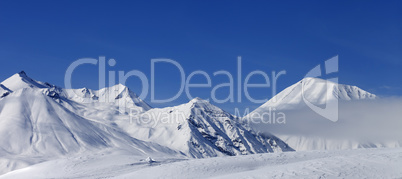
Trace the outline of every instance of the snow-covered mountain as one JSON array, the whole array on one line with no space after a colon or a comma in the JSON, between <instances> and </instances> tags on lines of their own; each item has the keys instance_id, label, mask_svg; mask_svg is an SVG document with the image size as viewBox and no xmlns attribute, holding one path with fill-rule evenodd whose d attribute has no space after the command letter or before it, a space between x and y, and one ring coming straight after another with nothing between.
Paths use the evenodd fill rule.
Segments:
<instances>
[{"instance_id":1,"label":"snow-covered mountain","mask_svg":"<svg viewBox=\"0 0 402 179\"><path fill-rule=\"evenodd\" d=\"M34 80L27 76L25 72L24 71L20 71L22 72L17 73L3 81L1 84L9 89L9 90L14 91L24 88L46 88L50 87L49 84L41 82Z\"/></svg>"},{"instance_id":2,"label":"snow-covered mountain","mask_svg":"<svg viewBox=\"0 0 402 179\"><path fill-rule=\"evenodd\" d=\"M64 89L48 83L37 81L29 77L23 71L8 78L0 84L0 173L28 166L33 164L66 156L77 155L105 150L120 150L129 151L135 155L146 156L152 155L179 156L194 158L286 151L293 151L288 145L273 135L259 135L240 123L238 119L219 108L203 100L196 98L185 104L173 107L158 109L153 109L125 86L120 84L99 90L83 89ZM139 121L155 120L155 123L146 123L134 121L137 117Z\"/></svg>"},{"instance_id":3,"label":"snow-covered mountain","mask_svg":"<svg viewBox=\"0 0 402 179\"><path fill-rule=\"evenodd\" d=\"M23 70L0 83L0 174L29 166L33 167L10 173L9 177L18 176L31 176L29 172L44 173L47 169L62 168L61 175L50 175L48 176L101 177L109 177L125 174L130 174L131 170L140 170L155 164L169 166L171 162L177 163L178 170L182 170L182 165L188 165L187 161L179 162L184 159L240 155L300 150L318 150L387 147L399 147L401 142L389 141L377 143L338 139L332 139L320 136L314 136L277 133L265 129L263 133L257 132L253 126L204 100L197 98L178 106L162 108L152 108L124 85L119 84L99 90L83 89L65 89L29 78ZM298 119L304 120L296 111L306 107L305 101L318 106L335 99L345 101L369 99L376 99L376 96L354 86L342 85L315 78L306 78L276 95L276 102L272 99L252 113L263 112L272 107L277 110L295 112ZM287 154L276 154L272 156L267 155L263 161L278 160L276 164L283 164L282 156ZM239 164L222 165L231 170L238 170ZM264 155L250 155L251 162ZM204 161L219 161L222 159L208 159ZM238 156L226 161L237 160ZM290 161L295 158L290 154ZM299 153L304 156L308 153ZM71 171L76 172L70 176Z\"/></svg>"},{"instance_id":4,"label":"snow-covered mountain","mask_svg":"<svg viewBox=\"0 0 402 179\"><path fill-rule=\"evenodd\" d=\"M36 81L28 77L24 72L20 72L2 82L0 92L8 95L2 95L0 102L0 173L2 173L40 162L68 155L77 155L84 152L93 152L102 150L113 149L126 150L137 155L165 154L166 156L173 155L179 155L178 152L166 147L150 142L141 141L128 135L118 127L79 115L74 101L70 100L65 90L49 84ZM130 97L135 99L133 93L129 92L127 88L122 88L112 87L109 89L103 89L103 91L113 91L117 92L116 96L121 97ZM115 104L104 103L108 106L115 106ZM130 100L127 100L129 105Z\"/></svg>"},{"instance_id":5,"label":"snow-covered mountain","mask_svg":"<svg viewBox=\"0 0 402 179\"><path fill-rule=\"evenodd\" d=\"M337 100L348 101L352 100L375 99L376 95L372 94L357 87L353 86L335 83L334 82L322 79L309 77L303 79L287 88L282 91L265 103L259 107L251 113L266 111L274 108L277 110L287 110L298 109L306 106L303 98L312 104L317 106L324 105L332 100Z\"/></svg>"},{"instance_id":6,"label":"snow-covered mountain","mask_svg":"<svg viewBox=\"0 0 402 179\"><path fill-rule=\"evenodd\" d=\"M130 148L131 145L136 146L131 149L136 150L141 153L143 149L151 149L152 144L140 141L130 137L116 128L99 123L94 122L81 117L66 109L61 105L40 91L35 89L23 88L12 93L0 101L0 150L10 154L26 155L35 154L40 154L52 156L56 156L74 152L79 152L83 150L99 149L103 148L112 147Z\"/></svg>"},{"instance_id":7,"label":"snow-covered mountain","mask_svg":"<svg viewBox=\"0 0 402 179\"><path fill-rule=\"evenodd\" d=\"M49 93L51 95L56 95L67 99L73 101L80 103L104 103L113 104L120 107L125 113L124 108L134 108L140 111L145 111L151 109L149 105L141 99L133 92L129 90L129 88L121 84L116 85L111 87L107 87L99 90L92 90L87 88L75 89L63 89L54 85L50 84L46 82L41 82L28 77L24 70L8 78L1 83L0 94L2 94L6 92L10 92L25 88L42 89L45 93Z\"/></svg>"},{"instance_id":8,"label":"snow-covered mountain","mask_svg":"<svg viewBox=\"0 0 402 179\"><path fill-rule=\"evenodd\" d=\"M281 151L293 151L284 142L272 135L260 136L239 123L237 118L204 100L196 98L187 103L178 106L152 109L144 113L132 116L131 119L121 119L115 122L132 136L139 139L147 141L152 141L179 151L191 157L199 158L216 156L233 155L274 152Z\"/></svg>"},{"instance_id":9,"label":"snow-covered mountain","mask_svg":"<svg viewBox=\"0 0 402 179\"><path fill-rule=\"evenodd\" d=\"M243 118L245 120L255 117L263 116L261 114L274 110L288 114L288 119L287 124L282 125L266 125L265 128L284 141L291 147L297 151L304 150L329 150L350 149L361 148L384 147L399 147L399 141L380 141L382 142L366 141L362 142L354 139L334 138L326 136L321 136L311 135L312 131L307 131L303 134L297 134L293 131L293 127L303 128L303 126L294 126L299 125L317 126L317 129L312 130L323 130L321 124L327 122L326 118L321 121L316 121L304 118L300 115L310 110L305 101L317 106L324 106L328 103L334 100L339 100L339 102L362 100L373 100L377 98L376 96L355 86L340 84L317 78L305 78L295 84L283 90L274 97ZM324 126L337 125L329 121ZM254 125L255 128L261 128L261 126ZM276 129L275 131L271 131L272 127ZM350 121L354 119L346 119ZM310 129L314 127L307 127Z\"/></svg>"}]
</instances>

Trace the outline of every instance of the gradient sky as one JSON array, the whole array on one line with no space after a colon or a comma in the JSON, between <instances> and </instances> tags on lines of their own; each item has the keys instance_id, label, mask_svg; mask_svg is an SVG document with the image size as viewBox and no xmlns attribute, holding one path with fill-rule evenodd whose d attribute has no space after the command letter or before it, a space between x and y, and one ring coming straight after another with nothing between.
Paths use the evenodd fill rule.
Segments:
<instances>
[{"instance_id":1,"label":"gradient sky","mask_svg":"<svg viewBox=\"0 0 402 179\"><path fill-rule=\"evenodd\" d=\"M371 1L338 1L334 2L322 1L253 1L149 1L145 2L79 1L0 1L0 81L22 70L35 79L64 87L64 75L67 68L73 61L85 57L96 58L103 56L116 59L117 64L107 69L113 71L122 71L139 70L150 76L150 58L167 58L175 60L183 67L187 75L196 70L203 70L212 76L213 72L220 70L226 70L235 75L237 68L236 56L242 56L243 73L242 81L246 74L254 70L260 70L266 72L286 70L287 74L278 79L278 91L297 82L312 68L335 55L339 55L339 79L341 83L354 85L380 96L402 96L402 1L375 2ZM172 97L179 89L179 72L172 65L162 64L156 67L156 98L162 99ZM73 76L73 88L85 87L96 89L98 85L97 66L86 65L77 69ZM216 105L232 113L235 107L253 109L261 105L247 101L244 95L241 103L236 102ZM249 90L252 97L262 99L271 97L271 88ZM160 104L150 103L149 95L145 100L155 107L162 107L180 104L189 101L185 95L170 103ZM212 88L191 89L191 95L209 99ZM140 80L131 78L126 85L136 92L141 91ZM228 81L226 77L213 77L212 86ZM264 79L255 76L251 81L258 83ZM222 89L218 95L227 96L228 90ZM192 82L204 82L203 77L195 78ZM236 88L234 100L238 101Z\"/></svg>"}]
</instances>

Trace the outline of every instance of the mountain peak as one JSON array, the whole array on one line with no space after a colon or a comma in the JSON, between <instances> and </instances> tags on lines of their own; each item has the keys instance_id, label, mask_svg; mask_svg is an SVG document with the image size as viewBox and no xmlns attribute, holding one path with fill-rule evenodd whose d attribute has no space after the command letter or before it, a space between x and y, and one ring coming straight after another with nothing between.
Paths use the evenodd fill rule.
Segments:
<instances>
[{"instance_id":1,"label":"mountain peak","mask_svg":"<svg viewBox=\"0 0 402 179\"><path fill-rule=\"evenodd\" d=\"M18 74L22 77L23 76L27 77L26 73L24 72L26 71L20 71Z\"/></svg>"},{"instance_id":2,"label":"mountain peak","mask_svg":"<svg viewBox=\"0 0 402 179\"><path fill-rule=\"evenodd\" d=\"M46 88L46 86L41 82L36 81L32 79L26 75L25 71L20 71L22 72L17 73L12 76L8 78L2 82L0 83L9 89L13 91L15 91L24 88Z\"/></svg>"},{"instance_id":3,"label":"mountain peak","mask_svg":"<svg viewBox=\"0 0 402 179\"><path fill-rule=\"evenodd\" d=\"M298 82L301 83L326 83L328 82L330 84L337 84L336 82L329 80L319 78L313 77L306 77L304 78Z\"/></svg>"},{"instance_id":4,"label":"mountain peak","mask_svg":"<svg viewBox=\"0 0 402 179\"><path fill-rule=\"evenodd\" d=\"M281 151L288 151L292 150L284 143L279 139L272 137L268 137L256 136L256 134L238 122L237 118L226 112L218 107L211 104L206 100L196 97L187 103L172 107L160 108L155 108L144 113L138 116L147 116L148 120L154 122L148 123L144 123L137 125L135 130L130 129L124 124L128 120L116 122L128 129L127 132L136 138L143 140L152 141L157 143L179 151L184 154L190 157L198 158L219 156L230 155L228 156ZM163 116L164 119L170 119L165 122L156 122Z\"/></svg>"},{"instance_id":5,"label":"mountain peak","mask_svg":"<svg viewBox=\"0 0 402 179\"><path fill-rule=\"evenodd\" d=\"M110 85L110 86L99 89L99 91L106 91L110 90L115 91L123 91L130 88L128 88L128 87L120 83L112 85Z\"/></svg>"},{"instance_id":6,"label":"mountain peak","mask_svg":"<svg viewBox=\"0 0 402 179\"><path fill-rule=\"evenodd\" d=\"M128 87L120 83L117 84L112 87L114 87L120 89L128 89Z\"/></svg>"},{"instance_id":7,"label":"mountain peak","mask_svg":"<svg viewBox=\"0 0 402 179\"><path fill-rule=\"evenodd\" d=\"M188 102L191 103L203 102L207 102L201 98L197 97L194 98Z\"/></svg>"},{"instance_id":8,"label":"mountain peak","mask_svg":"<svg viewBox=\"0 0 402 179\"><path fill-rule=\"evenodd\" d=\"M197 97L194 98L187 103L187 104L191 104L192 106L196 105L197 106L213 106L208 100L204 100L204 99Z\"/></svg>"},{"instance_id":9,"label":"mountain peak","mask_svg":"<svg viewBox=\"0 0 402 179\"><path fill-rule=\"evenodd\" d=\"M273 108L281 110L284 109L292 109L299 108L305 106L305 100L306 100L316 105L324 105L327 101L334 100L339 100L348 101L352 100L375 99L376 95L370 93L359 88L355 86L346 85L337 83L332 81L323 79L310 77L307 77L285 89L279 93L271 99L255 110L257 112L266 110L270 108Z\"/></svg>"}]
</instances>

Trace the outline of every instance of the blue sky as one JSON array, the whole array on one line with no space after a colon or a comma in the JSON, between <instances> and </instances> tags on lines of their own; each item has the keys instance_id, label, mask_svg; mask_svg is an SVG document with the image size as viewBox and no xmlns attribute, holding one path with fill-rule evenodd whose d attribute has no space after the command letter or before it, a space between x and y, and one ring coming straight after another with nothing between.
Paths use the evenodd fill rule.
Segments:
<instances>
[{"instance_id":1,"label":"blue sky","mask_svg":"<svg viewBox=\"0 0 402 179\"><path fill-rule=\"evenodd\" d=\"M64 75L67 68L73 61L86 57L96 58L103 56L116 59L117 64L107 70L120 71L140 70L150 77L150 58L170 58L180 63L187 75L196 70L204 70L211 76L215 71L224 70L236 75L237 66L236 62L237 56L242 56L243 75L257 69L266 72L286 70L288 72L278 80L278 91L300 80L312 68L335 55L339 55L339 82L347 84L351 84L381 96L402 96L402 1L377 2L371 1L338 1L334 2L310 1L289 1L285 2L275 1L168 1L130 2L94 1L41 1L37 2L11 1L0 1L0 81L23 69L34 79L64 86ZM159 64L156 69L156 97L162 99L172 97L179 88L179 72L172 66ZM98 85L97 66L86 65L77 69L73 76L73 88L85 87L96 89ZM223 77L214 77L211 88L195 89L191 91L191 95L209 99L212 87L227 80ZM250 103L244 98L241 103L236 102L217 105L232 113L234 107L253 109L261 104ZM271 88L249 90L253 97L258 99L271 98ZM135 91L141 91L140 80L132 78L125 84ZM175 101L164 104L150 104L157 107L176 105L189 101L184 95ZM223 89L218 93L223 97L227 96L228 90ZM191 82L206 82L200 76ZM251 81L259 83L263 78L255 77ZM149 94L145 100L150 102Z\"/></svg>"}]
</instances>

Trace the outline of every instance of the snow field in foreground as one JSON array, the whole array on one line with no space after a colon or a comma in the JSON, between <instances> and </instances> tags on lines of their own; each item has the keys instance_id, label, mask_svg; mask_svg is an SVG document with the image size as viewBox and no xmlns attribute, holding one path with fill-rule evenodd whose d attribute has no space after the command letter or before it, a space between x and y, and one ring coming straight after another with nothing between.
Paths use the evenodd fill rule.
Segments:
<instances>
[{"instance_id":1,"label":"snow field in foreground","mask_svg":"<svg viewBox=\"0 0 402 179\"><path fill-rule=\"evenodd\" d=\"M151 157L156 161L151 163L146 161L146 157L132 156L123 153L119 153L104 155L102 153L74 158L67 158L50 161L42 163L26 168L14 171L4 175L0 176L0 178L78 178L101 178L105 177L126 178L206 178L292 178L398 178L402 177L402 148L390 149L371 149L342 150L332 151L314 151L292 152L259 154L240 156L207 158L203 159L193 159L187 160L176 158Z\"/></svg>"}]
</instances>

